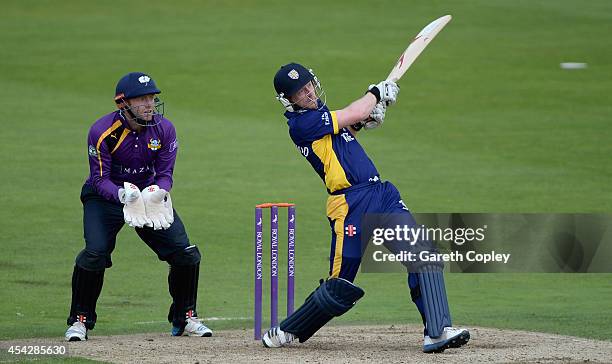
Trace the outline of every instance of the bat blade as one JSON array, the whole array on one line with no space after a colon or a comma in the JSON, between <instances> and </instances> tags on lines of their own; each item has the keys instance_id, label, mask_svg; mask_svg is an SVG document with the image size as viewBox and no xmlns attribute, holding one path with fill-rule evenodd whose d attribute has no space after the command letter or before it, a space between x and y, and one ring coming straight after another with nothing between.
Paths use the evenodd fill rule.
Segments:
<instances>
[{"instance_id":1,"label":"bat blade","mask_svg":"<svg viewBox=\"0 0 612 364\"><path fill-rule=\"evenodd\" d=\"M452 15L446 15L433 21L420 31L404 52L400 56L395 66L388 75L387 80L397 82L437 34L449 23L452 18Z\"/></svg>"}]
</instances>

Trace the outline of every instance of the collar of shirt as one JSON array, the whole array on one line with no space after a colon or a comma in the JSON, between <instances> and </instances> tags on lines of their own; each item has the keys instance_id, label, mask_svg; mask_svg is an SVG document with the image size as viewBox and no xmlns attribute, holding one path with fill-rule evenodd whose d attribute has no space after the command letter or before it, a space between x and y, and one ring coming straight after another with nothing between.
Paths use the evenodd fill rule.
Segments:
<instances>
[{"instance_id":1,"label":"collar of shirt","mask_svg":"<svg viewBox=\"0 0 612 364\"><path fill-rule=\"evenodd\" d=\"M288 119L290 119L306 112L311 111L323 111L321 112L329 111L327 105L323 104L320 99L318 100L317 101L318 108L317 110L309 109L301 109L297 111L293 112L285 111L284 116Z\"/></svg>"},{"instance_id":2,"label":"collar of shirt","mask_svg":"<svg viewBox=\"0 0 612 364\"><path fill-rule=\"evenodd\" d=\"M139 133L131 129L126 117L123 115L122 111L119 110L115 112L115 120L119 120L123 123L121 124L130 131L130 133L134 132Z\"/></svg>"}]
</instances>

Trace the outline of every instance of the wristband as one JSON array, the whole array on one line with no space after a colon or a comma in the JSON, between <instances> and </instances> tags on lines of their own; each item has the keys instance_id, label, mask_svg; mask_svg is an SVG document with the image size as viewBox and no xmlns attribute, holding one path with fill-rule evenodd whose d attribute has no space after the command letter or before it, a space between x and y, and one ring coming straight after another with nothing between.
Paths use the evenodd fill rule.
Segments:
<instances>
[{"instance_id":1,"label":"wristband","mask_svg":"<svg viewBox=\"0 0 612 364\"><path fill-rule=\"evenodd\" d=\"M378 104L381 100L380 90L375 86L371 87L373 88L368 89L368 92L367 90L366 94L369 92L373 94L375 97Z\"/></svg>"},{"instance_id":2,"label":"wristband","mask_svg":"<svg viewBox=\"0 0 612 364\"><path fill-rule=\"evenodd\" d=\"M354 124L350 126L354 131L358 131L362 129L364 125L364 124L360 122L355 124Z\"/></svg>"}]
</instances>

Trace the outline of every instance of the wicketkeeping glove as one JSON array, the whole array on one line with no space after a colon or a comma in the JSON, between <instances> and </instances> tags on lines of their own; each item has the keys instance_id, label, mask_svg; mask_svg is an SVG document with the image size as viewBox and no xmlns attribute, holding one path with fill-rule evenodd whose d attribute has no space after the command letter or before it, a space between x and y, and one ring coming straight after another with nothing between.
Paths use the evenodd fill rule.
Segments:
<instances>
[{"instance_id":1,"label":"wicketkeeping glove","mask_svg":"<svg viewBox=\"0 0 612 364\"><path fill-rule=\"evenodd\" d=\"M145 188L142 192L147 217L152 222L154 230L166 229L169 228L174 221L172 203L170 195L166 190L160 188L156 185L152 185Z\"/></svg>"},{"instance_id":2,"label":"wicketkeeping glove","mask_svg":"<svg viewBox=\"0 0 612 364\"><path fill-rule=\"evenodd\" d=\"M137 186L128 182L124 182L124 188L119 189L118 193L120 201L124 204L123 210L125 223L132 227L137 227L141 228L145 226L151 226L151 222L147 217L144 203L140 191Z\"/></svg>"}]
</instances>

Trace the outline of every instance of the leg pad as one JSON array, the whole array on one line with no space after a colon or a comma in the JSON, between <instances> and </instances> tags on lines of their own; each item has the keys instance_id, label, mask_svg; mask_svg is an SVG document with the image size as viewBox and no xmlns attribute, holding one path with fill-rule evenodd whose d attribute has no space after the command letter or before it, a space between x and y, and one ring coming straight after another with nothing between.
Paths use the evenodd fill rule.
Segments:
<instances>
[{"instance_id":1,"label":"leg pad","mask_svg":"<svg viewBox=\"0 0 612 364\"><path fill-rule=\"evenodd\" d=\"M421 297L423 305L426 322L426 331L431 338L436 338L441 336L445 327L451 327L451 320L445 288L443 272L441 268L436 266L432 267L424 266L419 268L418 274Z\"/></svg>"},{"instance_id":2,"label":"leg pad","mask_svg":"<svg viewBox=\"0 0 612 364\"><path fill-rule=\"evenodd\" d=\"M334 317L340 316L350 310L354 305L364 294L363 290L347 280L339 278L331 278L324 282L307 298L302 306L290 316L281 322L280 326L281 330L291 333L297 336L300 342L305 342L322 327Z\"/></svg>"}]
</instances>

